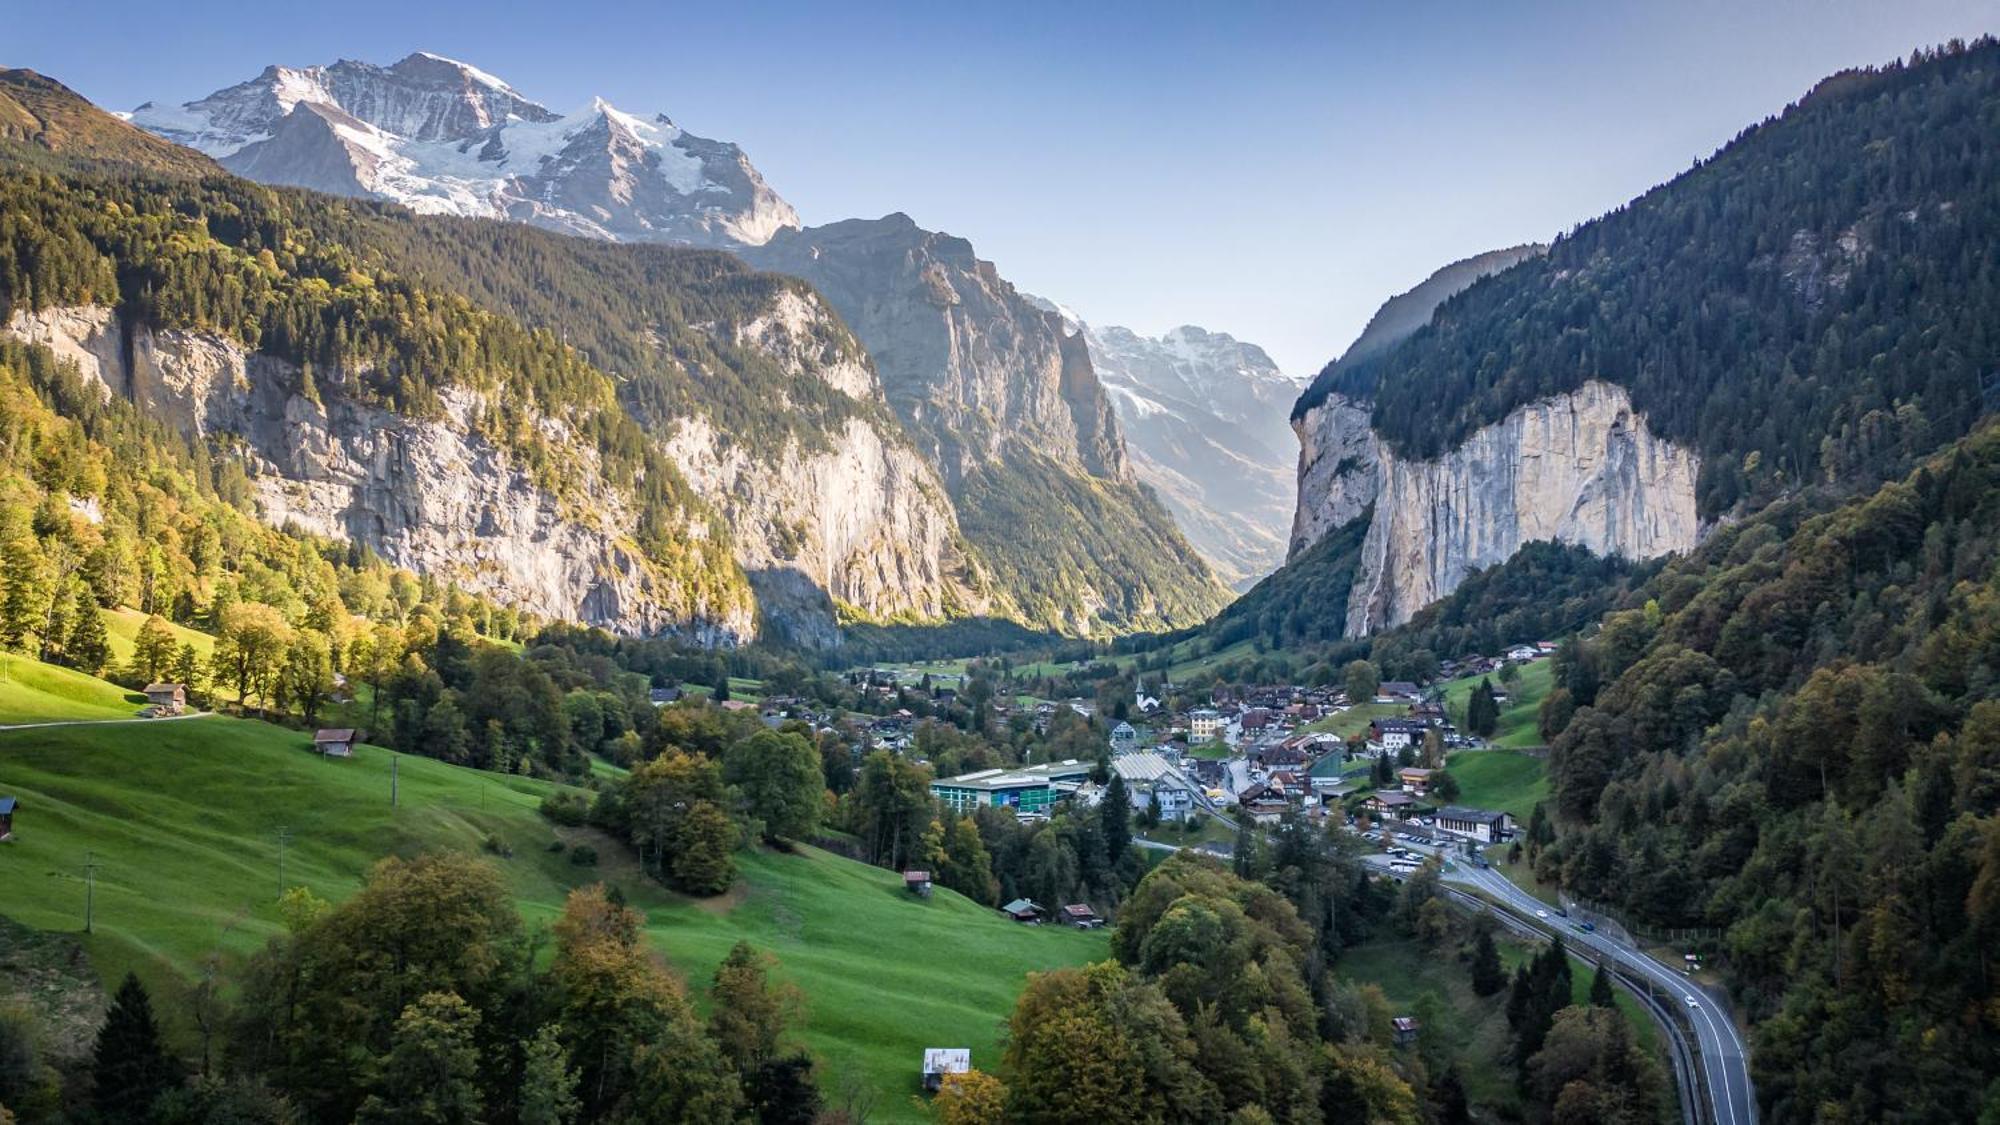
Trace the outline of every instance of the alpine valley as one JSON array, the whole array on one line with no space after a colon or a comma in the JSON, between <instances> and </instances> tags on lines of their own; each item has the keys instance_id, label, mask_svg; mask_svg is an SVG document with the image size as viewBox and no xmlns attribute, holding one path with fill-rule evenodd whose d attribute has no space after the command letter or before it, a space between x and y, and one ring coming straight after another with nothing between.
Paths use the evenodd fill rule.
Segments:
<instances>
[{"instance_id":1,"label":"alpine valley","mask_svg":"<svg viewBox=\"0 0 2000 1125\"><path fill-rule=\"evenodd\" d=\"M920 229L903 216L804 230L739 149L598 104L559 116L475 67L419 52L387 67L351 61L298 69L279 67L182 107L141 106L129 120L251 179L409 207L409 212L296 194L249 193L210 172L166 187L174 206L211 218L204 262L249 253L237 266L283 301L305 301L324 338L266 334L258 313L202 301L174 320L127 296L55 286L9 302L7 332L75 360L105 390L141 403L192 439L230 445L265 520L364 546L391 561L535 612L630 631L738 641L768 632L817 646L838 643L841 621L924 623L977 615L1080 634L1193 624L1221 605L1225 591L1131 469L1120 426L1083 344L1025 301L964 240ZM347 310L389 291L419 307L461 310L479 348L495 333L516 337L564 369L562 391L486 384L460 366L417 363L431 326L402 320L381 355L355 352ZM316 279L255 249L213 216L241 207L278 226L341 272ZM169 243L143 262L113 253L113 271L178 273L183 247ZM77 101L48 79L17 71L21 100ZM819 287L748 271L724 256L654 245L721 248ZM81 106L65 105L66 128L116 129ZM47 172L80 184L99 171L71 162ZM603 245L474 220L509 219ZM44 147L62 149L61 129L43 129ZM50 216L60 231L75 231L80 216Z\"/></svg>"}]
</instances>

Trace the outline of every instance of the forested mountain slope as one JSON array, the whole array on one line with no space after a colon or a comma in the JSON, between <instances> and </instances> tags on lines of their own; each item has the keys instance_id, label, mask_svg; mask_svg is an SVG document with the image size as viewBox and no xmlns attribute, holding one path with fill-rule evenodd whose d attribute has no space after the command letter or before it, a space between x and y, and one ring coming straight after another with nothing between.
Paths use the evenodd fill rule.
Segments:
<instances>
[{"instance_id":1,"label":"forested mountain slope","mask_svg":"<svg viewBox=\"0 0 2000 1125\"><path fill-rule=\"evenodd\" d=\"M1397 625L1529 541L1551 540L1637 561L1690 550L1713 523L1809 488L1868 489L1961 434L2000 391L2000 241L2000 159L1989 142L2000 105L2000 45L1987 39L1828 79L1784 114L1754 127L1683 175L1448 298L1409 339L1327 367L1293 411L1302 446L1294 556L1373 506L1347 604L1346 634L1359 636Z\"/></svg>"},{"instance_id":2,"label":"forested mountain slope","mask_svg":"<svg viewBox=\"0 0 2000 1125\"><path fill-rule=\"evenodd\" d=\"M1753 1066L1770 1121L1975 1121L2000 1111L2000 982L1992 956L2000 946L2000 426L1988 425L1903 479L1820 514L1808 502L1790 501L1716 532L1692 557L1673 561L1646 586L1644 607L1608 615L1596 635L1561 652L1543 717L1561 834L1536 857L1538 872L1651 926L1720 927L1724 970L1756 1026Z\"/></svg>"},{"instance_id":3,"label":"forested mountain slope","mask_svg":"<svg viewBox=\"0 0 2000 1125\"><path fill-rule=\"evenodd\" d=\"M2000 227L2000 154L1990 142L2000 91L2000 45L1989 39L1882 68L1835 74L1782 114L1752 128L1685 174L1556 240L1548 251L1474 285L1442 306L1427 329L1372 361L1348 365L1299 401L1298 415L1332 392L1371 402L1373 428L1403 457L1433 458L1524 405L1601 380L1625 388L1652 431L1701 455L1700 511L1708 517L1810 482L1880 480L1970 427L1995 365L1993 326L2000 321L2000 273L1992 231Z\"/></svg>"},{"instance_id":4,"label":"forested mountain slope","mask_svg":"<svg viewBox=\"0 0 2000 1125\"><path fill-rule=\"evenodd\" d=\"M595 244L502 224L437 218L215 177L136 178L68 165L15 145L0 153L0 318L15 336L52 345L111 388L242 460L264 518L363 544L396 561L550 615L638 631L674 630L712 639L747 638L764 623L809 641L831 641L838 612L932 619L989 605L942 487L889 412L861 348L805 284L752 272L721 254ZM71 116L138 145L159 144L76 99Z\"/></svg>"}]
</instances>

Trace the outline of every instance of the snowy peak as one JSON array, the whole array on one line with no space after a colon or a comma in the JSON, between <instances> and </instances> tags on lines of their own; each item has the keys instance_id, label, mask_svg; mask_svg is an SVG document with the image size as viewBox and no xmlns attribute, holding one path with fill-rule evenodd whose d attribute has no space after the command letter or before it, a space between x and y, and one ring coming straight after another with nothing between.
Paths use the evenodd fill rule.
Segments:
<instances>
[{"instance_id":1,"label":"snowy peak","mask_svg":"<svg viewBox=\"0 0 2000 1125\"><path fill-rule=\"evenodd\" d=\"M502 79L471 65L428 52L416 52L387 67L355 60L304 68L269 66L255 78L174 108L148 103L130 114L134 124L215 157L233 172L258 180L401 203L421 212L513 219L594 238L719 246L761 244L782 228L797 226L796 214L766 183L737 146L688 134L663 113L647 118L623 112L600 97L568 117L528 99Z\"/></svg>"}]
</instances>

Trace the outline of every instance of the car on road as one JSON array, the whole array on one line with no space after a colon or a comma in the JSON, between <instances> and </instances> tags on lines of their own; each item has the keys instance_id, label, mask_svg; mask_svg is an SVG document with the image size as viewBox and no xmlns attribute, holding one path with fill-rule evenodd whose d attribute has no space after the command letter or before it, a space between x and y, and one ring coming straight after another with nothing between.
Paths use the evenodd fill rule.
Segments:
<instances>
[{"instance_id":1,"label":"car on road","mask_svg":"<svg viewBox=\"0 0 2000 1125\"><path fill-rule=\"evenodd\" d=\"M1545 920L1550 917L1548 910L1537 909L1535 914L1538 919Z\"/></svg>"},{"instance_id":2,"label":"car on road","mask_svg":"<svg viewBox=\"0 0 2000 1125\"><path fill-rule=\"evenodd\" d=\"M1687 1006L1692 1009L1699 1009L1700 1005L1697 999L1693 995L1689 995L1684 998Z\"/></svg>"}]
</instances>

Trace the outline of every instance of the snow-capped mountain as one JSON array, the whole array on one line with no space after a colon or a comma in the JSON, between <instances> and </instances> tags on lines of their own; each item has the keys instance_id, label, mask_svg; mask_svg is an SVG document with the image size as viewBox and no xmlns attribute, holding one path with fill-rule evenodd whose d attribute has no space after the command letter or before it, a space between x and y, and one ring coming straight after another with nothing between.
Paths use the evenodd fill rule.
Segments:
<instances>
[{"instance_id":1,"label":"snow-capped mountain","mask_svg":"<svg viewBox=\"0 0 2000 1125\"><path fill-rule=\"evenodd\" d=\"M1114 403L1137 474L1164 499L1188 539L1223 578L1241 590L1283 563L1295 497L1295 442L1287 417L1300 388L1259 346L1188 324L1154 338L1118 326L1093 327L1062 305L1036 297L1040 306L1063 316L1067 330L1084 334L1093 367Z\"/></svg>"},{"instance_id":2,"label":"snow-capped mountain","mask_svg":"<svg viewBox=\"0 0 2000 1125\"><path fill-rule=\"evenodd\" d=\"M621 241L653 241L715 246L758 244L799 221L791 206L770 189L738 146L687 134L663 114L646 119L619 111L601 99L566 117L528 99L499 78L461 62L419 51L388 67L350 60L306 68L268 67L258 77L177 107L147 103L128 115L135 124L216 158L224 167L248 178L400 203L422 212L512 219L567 232Z\"/></svg>"}]
</instances>

